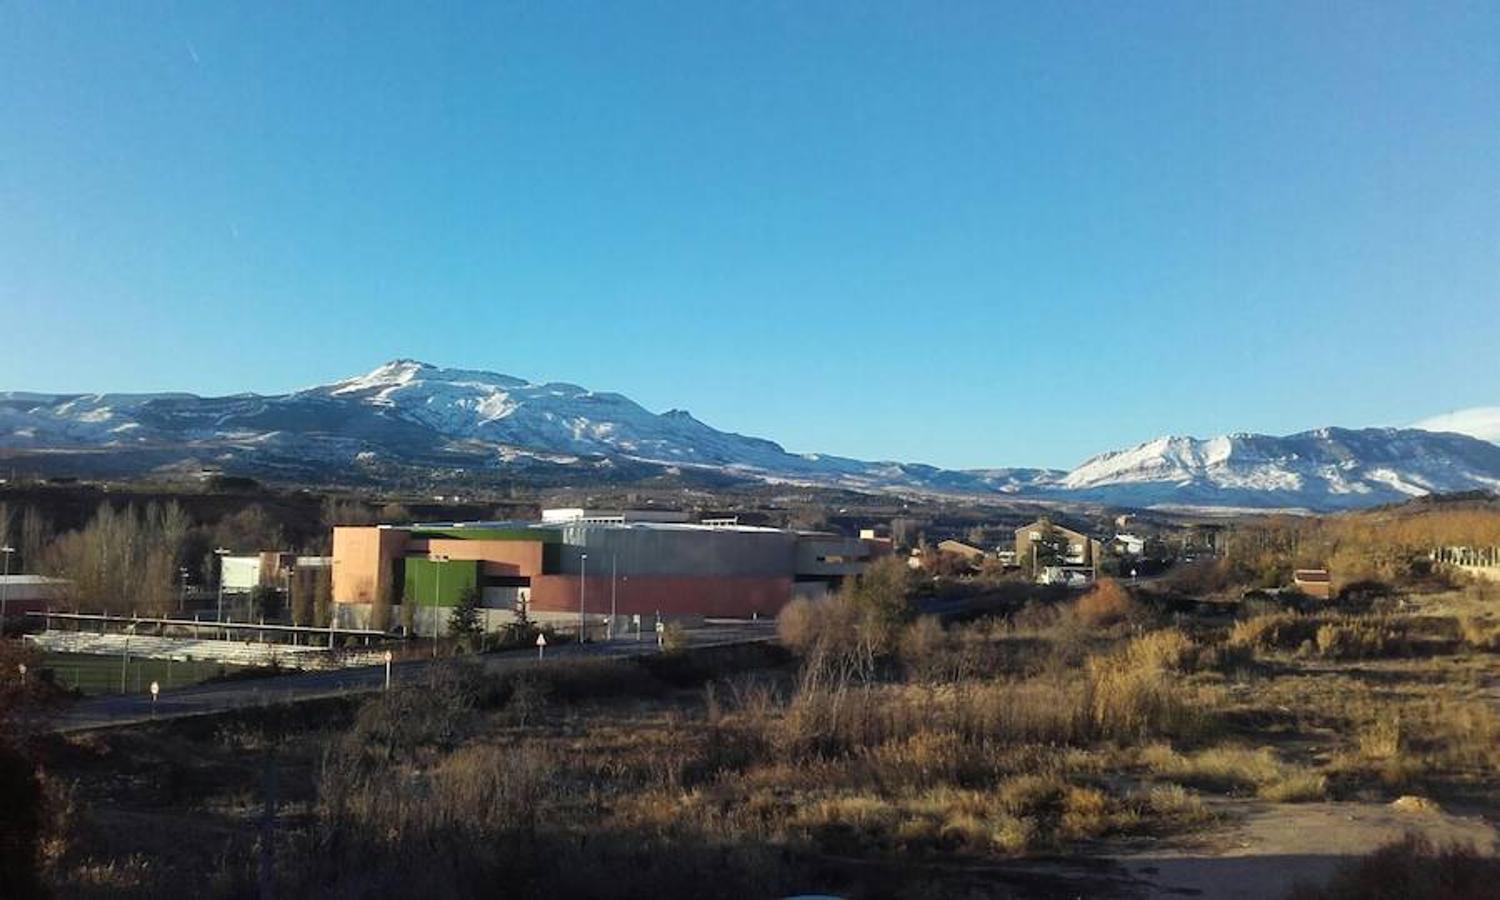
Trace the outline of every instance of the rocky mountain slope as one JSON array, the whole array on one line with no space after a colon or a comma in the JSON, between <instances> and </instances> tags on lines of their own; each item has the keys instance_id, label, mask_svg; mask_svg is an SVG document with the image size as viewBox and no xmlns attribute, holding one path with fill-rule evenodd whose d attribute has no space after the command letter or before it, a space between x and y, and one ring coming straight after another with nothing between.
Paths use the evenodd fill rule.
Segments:
<instances>
[{"instance_id":1,"label":"rocky mountain slope","mask_svg":"<svg viewBox=\"0 0 1500 900\"><path fill-rule=\"evenodd\" d=\"M1204 440L1172 436L1092 458L1072 471L1013 468L956 471L921 465L789 452L770 440L716 430L681 409L655 414L622 395L561 383L538 384L491 372L441 368L412 360L396 360L360 376L283 395L99 394L77 395L0 393L0 446L13 458L65 460L80 471L108 473L194 467L261 475L380 482L419 471L433 478L536 477L625 481L663 473L688 473L725 480L782 481L868 490L899 490L1122 504L1334 508L1368 505L1434 492L1500 488L1500 447L1464 435L1408 429L1325 429L1284 437L1238 434Z\"/></svg>"}]
</instances>

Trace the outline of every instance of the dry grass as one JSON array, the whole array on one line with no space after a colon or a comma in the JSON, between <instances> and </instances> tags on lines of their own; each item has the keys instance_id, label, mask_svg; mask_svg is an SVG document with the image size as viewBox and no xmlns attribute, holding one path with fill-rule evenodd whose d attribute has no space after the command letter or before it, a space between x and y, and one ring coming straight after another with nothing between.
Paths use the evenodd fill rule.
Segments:
<instances>
[{"instance_id":1,"label":"dry grass","mask_svg":"<svg viewBox=\"0 0 1500 900\"><path fill-rule=\"evenodd\" d=\"M1432 900L1487 900L1494 897L1500 878L1500 858L1479 855L1472 846L1455 845L1437 846L1416 834L1408 834L1404 839L1381 848L1368 856L1344 865L1328 883L1322 886L1301 885L1292 891L1289 900Z\"/></svg>"},{"instance_id":2,"label":"dry grass","mask_svg":"<svg viewBox=\"0 0 1500 900\"><path fill-rule=\"evenodd\" d=\"M1500 620L1470 616L1464 616L1459 619L1460 631L1464 642L1471 650L1486 652L1500 652Z\"/></svg>"},{"instance_id":3,"label":"dry grass","mask_svg":"<svg viewBox=\"0 0 1500 900\"><path fill-rule=\"evenodd\" d=\"M1126 588L1114 579L1102 578L1090 591L1077 601L1074 610L1076 615L1085 625L1095 628L1106 627L1139 618L1143 611Z\"/></svg>"},{"instance_id":4,"label":"dry grass","mask_svg":"<svg viewBox=\"0 0 1500 900\"><path fill-rule=\"evenodd\" d=\"M1085 618L1076 607L1037 607L1009 621L944 627L933 619L903 626L888 647L861 636L858 609L841 602L787 608L777 627L804 655L796 669L775 667L730 678L706 676L691 664L692 652L662 659L674 673L638 665L587 665L494 682L453 675L411 692L393 692L361 708L314 764L294 852L285 854L284 895L322 895L341 884L347 896L399 884L407 892L458 896L505 888L509 895L641 896L664 885L711 886L717 896L771 896L820 885L840 895L899 894L896 865L865 865L913 859L942 861L934 870L1035 853L1084 853L1119 836L1209 828L1217 819L1198 791L1274 802L1310 801L1423 780L1423 785L1493 786L1500 765L1500 718L1475 691L1487 684L1487 655L1384 659L1349 666L1344 660L1364 656L1359 629L1390 626L1405 640L1432 626L1372 617L1268 615L1240 622L1226 638L1222 625L1183 618L1178 626L1142 632L1118 626L1126 618ZM880 882L830 884L817 880L851 858ZM246 893L245 873L227 865L219 875L226 894ZM138 893L146 895L167 876L147 872ZM251 809L251 789L223 808ZM1254 652L1279 654L1274 661L1246 666ZM1308 658L1285 654L1307 644Z\"/></svg>"},{"instance_id":5,"label":"dry grass","mask_svg":"<svg viewBox=\"0 0 1500 900\"><path fill-rule=\"evenodd\" d=\"M1283 761L1269 748L1252 749L1227 745L1210 748L1191 754L1182 754L1163 744L1154 744L1140 751L1140 762L1153 773L1182 783L1220 792L1252 793L1260 798L1276 802L1300 802L1323 799L1327 792L1327 779L1324 775Z\"/></svg>"}]
</instances>

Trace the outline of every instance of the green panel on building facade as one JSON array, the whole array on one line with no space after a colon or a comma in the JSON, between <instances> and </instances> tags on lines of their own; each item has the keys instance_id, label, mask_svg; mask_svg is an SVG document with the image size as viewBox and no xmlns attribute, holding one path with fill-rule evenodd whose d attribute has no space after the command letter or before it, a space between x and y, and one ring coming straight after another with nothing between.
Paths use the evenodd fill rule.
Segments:
<instances>
[{"instance_id":1,"label":"green panel on building facade","mask_svg":"<svg viewBox=\"0 0 1500 900\"><path fill-rule=\"evenodd\" d=\"M452 560L445 562L436 562L421 558L408 558L405 562L405 575L402 603L413 602L419 607L432 606L435 598L438 606L450 607L456 605L459 598L466 589L477 587L479 578L479 562L471 560Z\"/></svg>"}]
</instances>

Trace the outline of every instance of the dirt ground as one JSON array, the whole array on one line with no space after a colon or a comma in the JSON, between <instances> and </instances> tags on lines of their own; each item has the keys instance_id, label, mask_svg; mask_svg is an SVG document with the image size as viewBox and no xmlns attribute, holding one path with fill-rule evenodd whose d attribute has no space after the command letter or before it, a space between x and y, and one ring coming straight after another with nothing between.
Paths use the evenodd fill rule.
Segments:
<instances>
[{"instance_id":1,"label":"dirt ground","mask_svg":"<svg viewBox=\"0 0 1500 900\"><path fill-rule=\"evenodd\" d=\"M1480 815L1459 815L1441 811L1409 811L1387 803L1333 802L1311 804L1227 803L1220 804L1229 823L1186 846L1142 848L1114 857L1123 870L1122 894L1144 897L1194 897L1235 900L1284 896L1298 882L1323 882L1345 861L1365 854L1414 830L1437 843L1467 843L1484 852L1500 852L1500 830Z\"/></svg>"}]
</instances>

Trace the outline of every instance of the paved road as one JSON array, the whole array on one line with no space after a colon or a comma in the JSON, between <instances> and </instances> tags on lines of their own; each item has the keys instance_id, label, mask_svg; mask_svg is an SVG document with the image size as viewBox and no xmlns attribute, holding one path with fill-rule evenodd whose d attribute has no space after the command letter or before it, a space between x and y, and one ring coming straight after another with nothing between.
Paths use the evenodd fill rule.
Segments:
<instances>
[{"instance_id":1,"label":"paved road","mask_svg":"<svg viewBox=\"0 0 1500 900\"><path fill-rule=\"evenodd\" d=\"M154 708L149 694L103 696L79 700L60 710L52 719L53 731L66 732L121 726L163 719L191 717L274 703L296 702L380 690L385 684L385 666L373 666L326 672L313 672L189 686L162 692ZM470 658L482 662L488 671L498 672L583 658L620 658L658 653L653 635L644 635L639 643L631 635L611 642L554 644L546 648L544 660L538 661L536 649L508 651ZM704 647L762 642L775 639L774 621L714 621L686 632L691 647ZM433 661L422 659L392 663L391 676L393 684L409 683L420 679Z\"/></svg>"}]
</instances>

